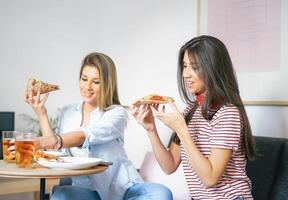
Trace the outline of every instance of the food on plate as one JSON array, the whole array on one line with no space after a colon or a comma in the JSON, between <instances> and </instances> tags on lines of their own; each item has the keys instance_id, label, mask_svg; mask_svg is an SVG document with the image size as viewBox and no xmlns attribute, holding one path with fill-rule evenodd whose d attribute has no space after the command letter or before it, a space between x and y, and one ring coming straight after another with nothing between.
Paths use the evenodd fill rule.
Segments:
<instances>
[{"instance_id":1,"label":"food on plate","mask_svg":"<svg viewBox=\"0 0 288 200\"><path fill-rule=\"evenodd\" d=\"M62 158L56 155L49 154L44 152L40 150L39 150L35 152L34 156L34 160L41 160L54 161L54 162L58 161L62 162L63 160Z\"/></svg>"},{"instance_id":2,"label":"food on plate","mask_svg":"<svg viewBox=\"0 0 288 200\"><path fill-rule=\"evenodd\" d=\"M171 97L158 95L159 94L151 94L149 95L148 95L144 97L139 99L135 102L132 104L135 106L147 104L163 104L175 102L173 101L175 100Z\"/></svg>"},{"instance_id":3,"label":"food on plate","mask_svg":"<svg viewBox=\"0 0 288 200\"><path fill-rule=\"evenodd\" d=\"M33 93L32 93L34 97L37 93L38 89L40 89L40 94L42 94L54 91L59 90L59 86L57 85L46 83L42 81L41 81L33 78L29 78L27 88L28 92L30 90L32 90Z\"/></svg>"}]
</instances>

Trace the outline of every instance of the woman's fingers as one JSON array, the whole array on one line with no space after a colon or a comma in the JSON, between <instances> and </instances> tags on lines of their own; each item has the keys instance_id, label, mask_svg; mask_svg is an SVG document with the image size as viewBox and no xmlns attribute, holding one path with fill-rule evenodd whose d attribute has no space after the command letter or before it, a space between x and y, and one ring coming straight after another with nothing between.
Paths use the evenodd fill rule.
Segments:
<instances>
[{"instance_id":1,"label":"woman's fingers","mask_svg":"<svg viewBox=\"0 0 288 200\"><path fill-rule=\"evenodd\" d=\"M31 104L33 101L33 92L34 91L30 90L28 92L28 99Z\"/></svg>"},{"instance_id":2,"label":"woman's fingers","mask_svg":"<svg viewBox=\"0 0 288 200\"><path fill-rule=\"evenodd\" d=\"M142 117L141 117L146 110L147 109L145 105L143 106L142 107L142 108L138 110L138 112L136 118L140 120Z\"/></svg>"},{"instance_id":3,"label":"woman's fingers","mask_svg":"<svg viewBox=\"0 0 288 200\"><path fill-rule=\"evenodd\" d=\"M147 117L151 111L149 105L141 105L143 106L132 107L131 114L132 112L132 114L135 118L138 123L143 125L143 124L147 122L145 122L147 118Z\"/></svg>"},{"instance_id":4,"label":"woman's fingers","mask_svg":"<svg viewBox=\"0 0 288 200\"><path fill-rule=\"evenodd\" d=\"M28 91L27 90L23 93L23 97L24 101L28 103L28 99L29 95L28 97Z\"/></svg>"},{"instance_id":5,"label":"woman's fingers","mask_svg":"<svg viewBox=\"0 0 288 200\"><path fill-rule=\"evenodd\" d=\"M41 106L45 104L46 100L48 99L49 93L46 93L42 99L40 100L40 104Z\"/></svg>"},{"instance_id":6,"label":"woman's fingers","mask_svg":"<svg viewBox=\"0 0 288 200\"><path fill-rule=\"evenodd\" d=\"M38 102L40 102L40 91L41 93L40 88L37 89L36 100Z\"/></svg>"},{"instance_id":7,"label":"woman's fingers","mask_svg":"<svg viewBox=\"0 0 288 200\"><path fill-rule=\"evenodd\" d=\"M41 92L39 88L37 91L37 92L36 96L33 96L33 91L31 90L26 90L23 95L24 101L33 106L34 107L43 106L48 98L49 94L50 93L46 93L43 97L42 99L41 96Z\"/></svg>"},{"instance_id":8,"label":"woman's fingers","mask_svg":"<svg viewBox=\"0 0 288 200\"><path fill-rule=\"evenodd\" d=\"M155 108L156 107L151 106L150 107L152 112L154 117L160 118L159 117L161 113Z\"/></svg>"},{"instance_id":9,"label":"woman's fingers","mask_svg":"<svg viewBox=\"0 0 288 200\"><path fill-rule=\"evenodd\" d=\"M165 105L163 105L162 110L163 114L165 111Z\"/></svg>"},{"instance_id":10,"label":"woman's fingers","mask_svg":"<svg viewBox=\"0 0 288 200\"><path fill-rule=\"evenodd\" d=\"M23 98L26 103L31 104L33 100L33 95L31 90L26 90L23 95Z\"/></svg>"},{"instance_id":11,"label":"woman's fingers","mask_svg":"<svg viewBox=\"0 0 288 200\"><path fill-rule=\"evenodd\" d=\"M141 111L140 106L136 106L135 108L133 105L131 112L132 114L136 119L138 122L139 115L141 115Z\"/></svg>"},{"instance_id":12,"label":"woman's fingers","mask_svg":"<svg viewBox=\"0 0 288 200\"><path fill-rule=\"evenodd\" d=\"M149 114L150 110L146 109L148 110L145 110L141 116L139 116L139 121L142 122L143 122L147 115Z\"/></svg>"},{"instance_id":13,"label":"woman's fingers","mask_svg":"<svg viewBox=\"0 0 288 200\"><path fill-rule=\"evenodd\" d=\"M13 145L14 146L11 146L7 149L11 152L15 151L15 146Z\"/></svg>"},{"instance_id":14,"label":"woman's fingers","mask_svg":"<svg viewBox=\"0 0 288 200\"><path fill-rule=\"evenodd\" d=\"M134 117L138 116L137 115L139 110L139 106L135 107L134 106L131 108L131 112Z\"/></svg>"}]
</instances>

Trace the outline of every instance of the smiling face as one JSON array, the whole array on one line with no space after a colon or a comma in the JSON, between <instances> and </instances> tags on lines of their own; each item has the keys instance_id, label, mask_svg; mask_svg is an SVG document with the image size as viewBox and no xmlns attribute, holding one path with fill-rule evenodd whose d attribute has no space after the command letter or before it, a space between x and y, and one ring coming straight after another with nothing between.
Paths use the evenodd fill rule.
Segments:
<instances>
[{"instance_id":1,"label":"smiling face","mask_svg":"<svg viewBox=\"0 0 288 200\"><path fill-rule=\"evenodd\" d=\"M191 93L200 94L205 92L206 90L204 82L200 76L201 68L197 62L194 55L189 57L189 55L186 50L183 59L183 71L182 75L187 87L187 90Z\"/></svg>"},{"instance_id":2,"label":"smiling face","mask_svg":"<svg viewBox=\"0 0 288 200\"><path fill-rule=\"evenodd\" d=\"M84 102L86 102L84 103L93 107L97 107L98 105L98 97L100 89L100 76L99 71L96 67L87 65L85 65L82 71L82 73L80 77L80 92Z\"/></svg>"}]
</instances>

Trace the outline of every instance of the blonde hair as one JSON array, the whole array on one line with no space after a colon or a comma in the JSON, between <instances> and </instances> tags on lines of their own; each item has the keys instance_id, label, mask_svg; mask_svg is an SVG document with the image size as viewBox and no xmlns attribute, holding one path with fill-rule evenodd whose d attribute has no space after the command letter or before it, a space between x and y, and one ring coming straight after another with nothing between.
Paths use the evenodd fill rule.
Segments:
<instances>
[{"instance_id":1,"label":"blonde hair","mask_svg":"<svg viewBox=\"0 0 288 200\"><path fill-rule=\"evenodd\" d=\"M113 105L121 105L119 99L117 85L117 74L115 65L111 58L104 54L95 52L87 55L82 62L82 65L80 71L80 75L79 79L81 79L82 73L85 66L88 66L97 68L99 72L100 76L100 89L98 99L99 110L104 111L109 107Z\"/></svg>"}]
</instances>

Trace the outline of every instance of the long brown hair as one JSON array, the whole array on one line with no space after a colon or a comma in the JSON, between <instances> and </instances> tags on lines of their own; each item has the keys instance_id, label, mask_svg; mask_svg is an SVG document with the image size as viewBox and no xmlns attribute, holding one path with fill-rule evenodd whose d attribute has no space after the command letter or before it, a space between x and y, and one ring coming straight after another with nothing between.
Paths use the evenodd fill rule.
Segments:
<instances>
[{"instance_id":1,"label":"long brown hair","mask_svg":"<svg viewBox=\"0 0 288 200\"><path fill-rule=\"evenodd\" d=\"M226 47L219 39L211 36L203 35L192 39L182 46L179 52L178 63L178 70L177 74L178 88L181 97L184 102L192 105L192 109L186 114L185 119L187 124L189 123L196 109L197 103L195 103L195 98L193 94L190 94L186 87L183 77L183 58L186 51L191 59L192 56L199 64L199 76L203 79L206 89L205 98L201 110L202 114L205 119L210 120L213 116L214 111L211 117L211 108L214 101L222 105L232 105L238 108L241 118L241 129L243 136L243 148L248 159L253 159L255 155L255 144L250 125L245 109L240 96L238 85L232 62ZM174 141L178 144L181 142L175 133Z\"/></svg>"},{"instance_id":2,"label":"long brown hair","mask_svg":"<svg viewBox=\"0 0 288 200\"><path fill-rule=\"evenodd\" d=\"M100 89L98 98L99 108L101 111L105 111L106 109L112 105L121 105L120 102L118 94L117 81L117 75L116 68L114 63L110 57L102 53L95 52L87 55L82 62L79 79L81 79L82 73L85 66L94 67L98 69L100 76Z\"/></svg>"}]
</instances>

